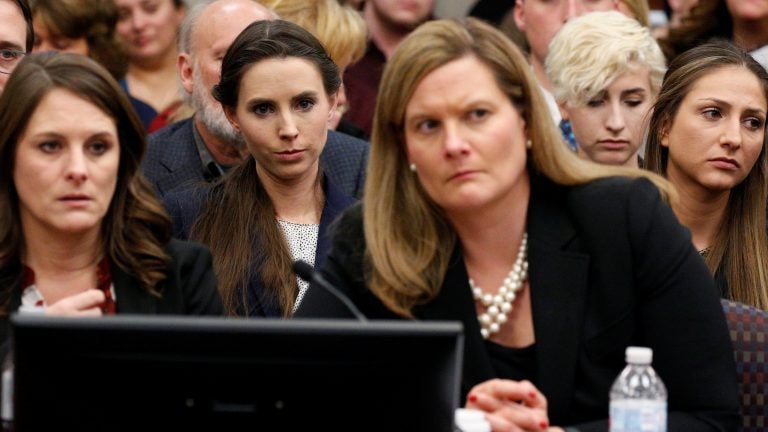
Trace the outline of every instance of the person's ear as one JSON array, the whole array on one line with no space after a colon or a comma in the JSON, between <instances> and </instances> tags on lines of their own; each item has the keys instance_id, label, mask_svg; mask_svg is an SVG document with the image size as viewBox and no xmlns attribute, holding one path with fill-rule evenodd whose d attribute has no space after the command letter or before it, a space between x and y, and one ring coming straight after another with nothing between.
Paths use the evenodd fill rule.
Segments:
<instances>
[{"instance_id":1,"label":"person's ear","mask_svg":"<svg viewBox=\"0 0 768 432\"><path fill-rule=\"evenodd\" d=\"M332 95L331 94L328 98L329 102L329 106L328 121L331 121L336 111L337 106L338 102L338 91Z\"/></svg>"},{"instance_id":2,"label":"person's ear","mask_svg":"<svg viewBox=\"0 0 768 432\"><path fill-rule=\"evenodd\" d=\"M520 31L520 32L525 33L526 30L524 8L524 0L517 0L513 8L513 15L515 24Z\"/></svg>"},{"instance_id":3,"label":"person's ear","mask_svg":"<svg viewBox=\"0 0 768 432\"><path fill-rule=\"evenodd\" d=\"M193 61L191 57L188 53L179 53L177 60L177 68L179 72L181 83L184 89L188 94L192 94L194 84L193 73Z\"/></svg>"},{"instance_id":4,"label":"person's ear","mask_svg":"<svg viewBox=\"0 0 768 432\"><path fill-rule=\"evenodd\" d=\"M239 133L241 132L238 121L236 113L236 109L232 107L222 105L223 110L227 119L234 129Z\"/></svg>"},{"instance_id":5,"label":"person's ear","mask_svg":"<svg viewBox=\"0 0 768 432\"><path fill-rule=\"evenodd\" d=\"M660 134L660 144L664 147L668 147L669 139L669 134L671 127L670 121L668 119L664 119L661 123Z\"/></svg>"}]
</instances>

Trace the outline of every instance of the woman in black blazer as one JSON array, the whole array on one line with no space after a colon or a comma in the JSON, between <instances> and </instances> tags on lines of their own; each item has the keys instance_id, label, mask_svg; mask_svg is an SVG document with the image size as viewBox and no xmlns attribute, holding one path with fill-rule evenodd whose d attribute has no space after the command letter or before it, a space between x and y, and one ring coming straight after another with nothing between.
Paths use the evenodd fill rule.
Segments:
<instances>
[{"instance_id":1,"label":"woman in black blazer","mask_svg":"<svg viewBox=\"0 0 768 432\"><path fill-rule=\"evenodd\" d=\"M245 160L209 188L185 190L165 197L165 204L172 217L176 233L198 241L210 247L223 301L228 314L252 317L290 317L301 300L309 284L297 279L292 270L292 261L303 260L315 265L322 264L330 247L331 224L338 214L356 201L342 192L321 169L320 157L328 139L328 123L334 114L341 83L339 71L317 38L297 24L280 20L256 21L243 30L228 49L222 61L220 82L214 87L213 96L220 102L228 120L243 139Z\"/></svg>"},{"instance_id":2,"label":"woman in black blazer","mask_svg":"<svg viewBox=\"0 0 768 432\"><path fill-rule=\"evenodd\" d=\"M323 274L347 294L369 318L400 318L461 321L466 329L462 388L468 407L485 410L494 430L606 431L610 385L625 365L623 356L626 346L641 345L654 349L654 366L669 389L669 431L733 430L738 421L735 370L728 333L712 279L690 243L690 237L661 198L674 193L662 178L636 170L599 165L579 159L567 150L555 128L525 58L501 33L480 22L434 21L411 33L387 64L378 102L364 202L342 217ZM342 305L322 290L311 288L296 317L349 317Z\"/></svg>"},{"instance_id":3,"label":"woman in black blazer","mask_svg":"<svg viewBox=\"0 0 768 432\"><path fill-rule=\"evenodd\" d=\"M717 283L722 297L768 311L768 243L766 209L768 205L768 152L766 148L766 112L768 108L768 73L749 53L726 40L699 45L677 57L670 64L650 119L646 150L647 169L666 177L680 193L680 199L671 206L677 217L691 232L693 244L700 253Z\"/></svg>"},{"instance_id":4,"label":"woman in black blazer","mask_svg":"<svg viewBox=\"0 0 768 432\"><path fill-rule=\"evenodd\" d=\"M3 319L21 306L43 310L48 314L78 316L95 316L121 313L223 315L223 309L217 291L208 250L199 245L171 240L170 221L148 185L137 171L145 146L143 128L122 91L106 70L88 58L74 54L51 54L30 55L20 63L0 99L0 212L0 291ZM2 342L5 338L6 325L1 325Z\"/></svg>"}]
</instances>

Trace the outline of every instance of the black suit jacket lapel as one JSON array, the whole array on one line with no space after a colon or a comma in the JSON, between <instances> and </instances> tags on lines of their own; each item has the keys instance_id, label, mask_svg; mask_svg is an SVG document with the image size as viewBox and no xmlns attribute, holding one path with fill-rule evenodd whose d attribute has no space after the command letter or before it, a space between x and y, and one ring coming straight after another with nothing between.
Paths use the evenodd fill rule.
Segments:
<instances>
[{"instance_id":1,"label":"black suit jacket lapel","mask_svg":"<svg viewBox=\"0 0 768 432\"><path fill-rule=\"evenodd\" d=\"M578 356L588 282L589 256L573 250L578 241L567 204L567 188L552 184L547 180L539 179L533 183L527 223L529 236L529 277L538 367L537 386L547 397L551 416L562 417L568 413Z\"/></svg>"},{"instance_id":2,"label":"black suit jacket lapel","mask_svg":"<svg viewBox=\"0 0 768 432\"><path fill-rule=\"evenodd\" d=\"M314 267L318 269L322 268L327 255L331 248L333 236L334 223L341 213L356 202L357 200L346 195L338 189L334 183L325 175L324 181L325 203L320 220Z\"/></svg>"},{"instance_id":3,"label":"black suit jacket lapel","mask_svg":"<svg viewBox=\"0 0 768 432\"><path fill-rule=\"evenodd\" d=\"M117 265L112 265L111 269L112 273L112 282L114 286L116 297L118 313L143 314L156 314L158 306L158 299L140 287L138 281L123 271Z\"/></svg>"},{"instance_id":4,"label":"black suit jacket lapel","mask_svg":"<svg viewBox=\"0 0 768 432\"><path fill-rule=\"evenodd\" d=\"M468 282L468 276L462 256L460 247L457 245L454 250L444 283L437 298L421 310L416 311L417 317L432 320L461 321L464 327L465 342L464 346L463 373L461 387L462 398L466 396L472 386L495 377L493 369L485 347L485 343L481 336L473 299Z\"/></svg>"}]
</instances>

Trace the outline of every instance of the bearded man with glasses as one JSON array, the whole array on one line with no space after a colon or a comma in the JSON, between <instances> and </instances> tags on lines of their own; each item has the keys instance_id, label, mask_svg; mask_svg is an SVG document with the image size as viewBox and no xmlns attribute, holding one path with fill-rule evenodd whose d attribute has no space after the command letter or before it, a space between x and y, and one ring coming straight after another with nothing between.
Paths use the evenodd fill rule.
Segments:
<instances>
[{"instance_id":1,"label":"bearded man with glasses","mask_svg":"<svg viewBox=\"0 0 768 432\"><path fill-rule=\"evenodd\" d=\"M10 74L23 57L32 50L33 40L32 17L26 0L0 0L0 94Z\"/></svg>"}]
</instances>

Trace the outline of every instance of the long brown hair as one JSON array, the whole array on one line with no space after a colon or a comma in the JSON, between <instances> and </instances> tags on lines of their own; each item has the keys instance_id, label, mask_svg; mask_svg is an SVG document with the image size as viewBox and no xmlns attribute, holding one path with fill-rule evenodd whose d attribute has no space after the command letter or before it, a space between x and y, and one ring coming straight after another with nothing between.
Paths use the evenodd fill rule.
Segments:
<instances>
[{"instance_id":1,"label":"long brown hair","mask_svg":"<svg viewBox=\"0 0 768 432\"><path fill-rule=\"evenodd\" d=\"M691 9L688 15L683 18L680 26L670 28L667 37L660 40L659 42L669 62L682 53L694 47L702 44L714 38L731 39L733 32L733 24L731 15L724 0L699 0Z\"/></svg>"},{"instance_id":2,"label":"long brown hair","mask_svg":"<svg viewBox=\"0 0 768 432\"><path fill-rule=\"evenodd\" d=\"M368 279L371 290L389 309L408 318L414 306L431 300L439 292L455 241L455 234L439 207L431 200L410 171L403 141L403 129L405 110L414 90L422 78L439 67L465 56L474 56L494 73L499 87L510 99L525 121L529 137L533 144L528 156L528 171L540 173L558 184L574 185L613 175L647 177L657 185L665 196L674 196L674 192L667 182L658 176L638 170L597 164L582 160L566 148L560 133L553 123L546 104L523 54L503 33L478 20L468 19L463 22L448 20L431 21L420 26L405 39L385 67L378 98L372 136L372 146L363 201L363 211Z\"/></svg>"},{"instance_id":3,"label":"long brown hair","mask_svg":"<svg viewBox=\"0 0 768 432\"><path fill-rule=\"evenodd\" d=\"M257 176L255 159L250 155L246 161L213 186L198 218L192 226L190 235L210 247L214 257L213 264L219 280L219 291L229 314L245 313L249 311L247 289L248 283L254 273L258 274L267 292L277 300L285 317L291 314L297 291L296 280L291 269L292 260L287 243L275 220L273 202ZM286 21L257 21L247 27L235 40L223 59L221 81L214 89L213 95L222 105L233 109L237 108L240 85L246 71L257 62L273 58L298 57L309 61L317 67L328 95L335 94L341 83L338 70L317 39L302 27ZM318 172L318 187L321 178Z\"/></svg>"},{"instance_id":4,"label":"long brown hair","mask_svg":"<svg viewBox=\"0 0 768 432\"><path fill-rule=\"evenodd\" d=\"M768 236L766 232L766 207L768 188L766 177L768 166L768 154L765 147L768 137L764 137L764 143L756 163L745 179L731 190L724 219L705 259L712 274L721 273L727 281L731 299L768 310ZM670 64L650 120L645 160L647 169L666 176L669 152L667 147L661 145L663 133L670 128L685 97L699 79L724 67L743 67L755 75L763 89L763 95L768 101L768 72L742 49L726 41L718 41L699 46L680 55Z\"/></svg>"},{"instance_id":5,"label":"long brown hair","mask_svg":"<svg viewBox=\"0 0 768 432\"><path fill-rule=\"evenodd\" d=\"M16 150L19 139L32 115L46 94L55 89L66 89L89 101L116 121L120 149L118 175L115 191L102 224L105 255L109 257L112 263L137 279L142 288L159 296L158 283L165 279L168 259L163 247L169 241L171 230L170 221L162 206L155 197L154 192L138 171L146 144L142 125L124 93L106 70L92 60L80 55L57 53L28 55L17 67L7 83L0 99L0 287L3 291L3 313L7 313L7 301L20 275L21 259L24 242L19 213L19 200L13 178Z\"/></svg>"}]
</instances>

